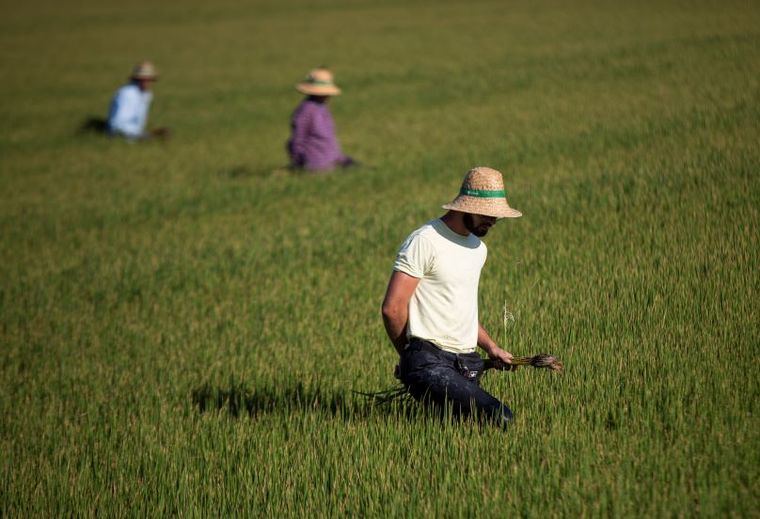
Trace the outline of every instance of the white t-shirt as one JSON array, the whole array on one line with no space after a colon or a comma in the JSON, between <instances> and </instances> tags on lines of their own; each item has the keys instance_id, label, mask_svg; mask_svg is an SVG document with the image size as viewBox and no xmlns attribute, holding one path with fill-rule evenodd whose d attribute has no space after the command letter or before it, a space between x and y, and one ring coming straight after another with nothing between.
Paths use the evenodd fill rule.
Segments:
<instances>
[{"instance_id":1,"label":"white t-shirt","mask_svg":"<svg viewBox=\"0 0 760 519\"><path fill-rule=\"evenodd\" d=\"M477 349L478 325L478 289L480 273L487 256L487 248L479 238L472 234L465 237L454 232L441 219L434 219L412 232L400 248L393 269L421 279L410 301L407 335L433 342L443 350L455 353L469 353Z\"/></svg>"}]
</instances>

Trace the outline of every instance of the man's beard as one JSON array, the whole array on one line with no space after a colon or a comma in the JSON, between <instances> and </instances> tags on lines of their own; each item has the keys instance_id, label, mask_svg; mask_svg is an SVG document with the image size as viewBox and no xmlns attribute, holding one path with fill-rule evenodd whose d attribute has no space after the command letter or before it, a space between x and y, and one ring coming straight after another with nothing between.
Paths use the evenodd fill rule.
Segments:
<instances>
[{"instance_id":1,"label":"man's beard","mask_svg":"<svg viewBox=\"0 0 760 519\"><path fill-rule=\"evenodd\" d=\"M488 224L484 223L476 227L471 214L465 213L463 218L463 222L467 230L473 234L478 237L482 237L486 235L490 227Z\"/></svg>"}]
</instances>

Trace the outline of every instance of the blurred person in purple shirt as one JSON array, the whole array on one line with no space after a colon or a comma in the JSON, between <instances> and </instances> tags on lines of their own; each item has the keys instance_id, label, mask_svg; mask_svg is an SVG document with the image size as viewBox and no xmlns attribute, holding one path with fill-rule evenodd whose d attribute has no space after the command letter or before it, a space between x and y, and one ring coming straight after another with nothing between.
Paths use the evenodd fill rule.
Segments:
<instances>
[{"instance_id":1,"label":"blurred person in purple shirt","mask_svg":"<svg viewBox=\"0 0 760 519\"><path fill-rule=\"evenodd\" d=\"M290 159L290 167L316 172L348 167L356 164L352 158L342 153L336 134L334 121L327 105L330 97L338 95L342 92L333 82L333 75L328 69L321 67L311 71L304 81L296 85L296 89L307 96L294 111L291 121L291 136L287 143L287 149Z\"/></svg>"}]
</instances>

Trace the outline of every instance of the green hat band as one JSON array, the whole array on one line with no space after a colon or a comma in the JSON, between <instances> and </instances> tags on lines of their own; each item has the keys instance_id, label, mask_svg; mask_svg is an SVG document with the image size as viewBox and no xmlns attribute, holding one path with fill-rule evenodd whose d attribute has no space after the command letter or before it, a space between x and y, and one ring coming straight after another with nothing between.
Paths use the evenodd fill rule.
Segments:
<instances>
[{"instance_id":1,"label":"green hat band","mask_svg":"<svg viewBox=\"0 0 760 519\"><path fill-rule=\"evenodd\" d=\"M506 196L505 190L489 190L469 189L463 187L460 191L460 195L463 195L481 198L505 198Z\"/></svg>"},{"instance_id":2,"label":"green hat band","mask_svg":"<svg viewBox=\"0 0 760 519\"><path fill-rule=\"evenodd\" d=\"M309 78L306 82L309 84L315 85L326 86L333 86L335 85L331 82L329 81L310 79Z\"/></svg>"}]
</instances>

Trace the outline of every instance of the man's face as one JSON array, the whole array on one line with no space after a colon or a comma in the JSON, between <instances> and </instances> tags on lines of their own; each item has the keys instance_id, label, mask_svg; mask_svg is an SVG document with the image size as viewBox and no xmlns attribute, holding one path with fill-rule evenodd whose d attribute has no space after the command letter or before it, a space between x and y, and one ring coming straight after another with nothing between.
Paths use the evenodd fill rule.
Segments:
<instances>
[{"instance_id":1,"label":"man's face","mask_svg":"<svg viewBox=\"0 0 760 519\"><path fill-rule=\"evenodd\" d=\"M468 231L478 237L482 237L486 235L491 227L496 223L497 219L496 217L467 213L464 213L463 222Z\"/></svg>"},{"instance_id":2,"label":"man's face","mask_svg":"<svg viewBox=\"0 0 760 519\"><path fill-rule=\"evenodd\" d=\"M141 91L150 91L152 87L152 85L154 81L153 79L146 79L142 78L137 80L138 84L139 87Z\"/></svg>"}]
</instances>

